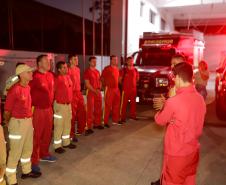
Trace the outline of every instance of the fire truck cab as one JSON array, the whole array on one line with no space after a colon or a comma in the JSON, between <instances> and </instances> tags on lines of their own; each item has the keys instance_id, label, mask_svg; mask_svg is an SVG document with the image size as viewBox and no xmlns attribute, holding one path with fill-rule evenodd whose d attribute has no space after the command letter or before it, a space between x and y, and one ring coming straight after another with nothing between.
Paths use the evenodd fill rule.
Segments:
<instances>
[{"instance_id":1,"label":"fire truck cab","mask_svg":"<svg viewBox=\"0 0 226 185\"><path fill-rule=\"evenodd\" d=\"M171 72L171 59L173 55L178 54L182 54L187 58L187 62L191 63L194 67L197 67L199 62L203 57L204 41L202 33L195 31L191 33L144 33L142 38L140 38L139 43L139 51L134 53L133 54L134 60L134 64L137 69L139 73L140 77L139 81L137 85L137 102L145 102L152 101L153 97L158 96L161 94L167 97L168 96L168 92L173 83Z\"/></svg>"}]
</instances>

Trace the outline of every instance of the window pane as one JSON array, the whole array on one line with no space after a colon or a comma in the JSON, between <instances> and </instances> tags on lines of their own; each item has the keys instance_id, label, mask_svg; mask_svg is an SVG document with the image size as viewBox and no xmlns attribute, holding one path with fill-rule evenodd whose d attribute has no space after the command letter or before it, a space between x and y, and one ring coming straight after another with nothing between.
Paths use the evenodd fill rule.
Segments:
<instances>
[{"instance_id":1,"label":"window pane","mask_svg":"<svg viewBox=\"0 0 226 185\"><path fill-rule=\"evenodd\" d=\"M140 15L142 18L143 14L144 4L145 3L141 1L140 4Z\"/></svg>"},{"instance_id":2,"label":"window pane","mask_svg":"<svg viewBox=\"0 0 226 185\"><path fill-rule=\"evenodd\" d=\"M150 23L154 24L155 22L155 18L156 14L150 9L149 14L149 19Z\"/></svg>"},{"instance_id":3,"label":"window pane","mask_svg":"<svg viewBox=\"0 0 226 185\"><path fill-rule=\"evenodd\" d=\"M9 29L8 22L8 6L7 1L1 1L0 12L0 47L3 48L8 48L9 46L9 31L8 27Z\"/></svg>"}]
</instances>

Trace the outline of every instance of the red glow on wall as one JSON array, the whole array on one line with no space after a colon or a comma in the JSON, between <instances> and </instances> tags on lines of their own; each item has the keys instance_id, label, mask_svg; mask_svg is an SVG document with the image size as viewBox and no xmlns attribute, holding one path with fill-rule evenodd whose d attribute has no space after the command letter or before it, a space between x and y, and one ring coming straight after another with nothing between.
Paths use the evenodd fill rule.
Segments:
<instances>
[{"instance_id":1,"label":"red glow on wall","mask_svg":"<svg viewBox=\"0 0 226 185\"><path fill-rule=\"evenodd\" d=\"M219 35L226 34L226 25L211 25L207 26L205 25L201 25L203 26L190 27L190 29L195 29L202 32L206 35ZM186 27L176 27L176 30L180 31L188 28Z\"/></svg>"}]
</instances>

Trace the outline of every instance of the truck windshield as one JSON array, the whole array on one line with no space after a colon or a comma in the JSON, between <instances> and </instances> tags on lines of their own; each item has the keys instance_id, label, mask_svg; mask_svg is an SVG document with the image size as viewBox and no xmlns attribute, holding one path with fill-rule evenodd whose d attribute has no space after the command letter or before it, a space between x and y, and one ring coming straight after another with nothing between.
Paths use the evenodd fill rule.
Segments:
<instances>
[{"instance_id":1,"label":"truck windshield","mask_svg":"<svg viewBox=\"0 0 226 185\"><path fill-rule=\"evenodd\" d=\"M167 49L157 48L147 48L142 50L137 57L136 64L136 65L141 66L170 66L171 64L171 57L176 53L174 48Z\"/></svg>"}]
</instances>

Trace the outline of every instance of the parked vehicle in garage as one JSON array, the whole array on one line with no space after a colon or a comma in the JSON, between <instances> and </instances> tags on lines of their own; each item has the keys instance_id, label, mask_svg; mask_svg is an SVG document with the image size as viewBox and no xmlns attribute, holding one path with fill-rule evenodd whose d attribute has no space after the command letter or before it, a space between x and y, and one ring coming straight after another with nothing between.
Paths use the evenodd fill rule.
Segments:
<instances>
[{"instance_id":1,"label":"parked vehicle in garage","mask_svg":"<svg viewBox=\"0 0 226 185\"><path fill-rule=\"evenodd\" d=\"M216 90L215 88L216 96L216 113L218 118L222 120L226 120L226 61L225 59L225 64L222 68L218 68L217 70L216 83Z\"/></svg>"},{"instance_id":2,"label":"parked vehicle in garage","mask_svg":"<svg viewBox=\"0 0 226 185\"><path fill-rule=\"evenodd\" d=\"M216 74L215 85L215 89L216 95L218 90L218 85L220 80L222 77L222 75L226 67L226 56L222 57L222 58L218 67L216 70Z\"/></svg>"},{"instance_id":3,"label":"parked vehicle in garage","mask_svg":"<svg viewBox=\"0 0 226 185\"><path fill-rule=\"evenodd\" d=\"M152 101L153 97L157 96L161 94L167 97L169 89L172 85L171 64L171 59L173 55L178 54L183 54L192 65L197 66L199 60L203 58L204 41L203 34L197 31L190 33L153 33L145 32L142 37L139 41L139 45L140 51L133 53L135 64L140 76L140 79L137 85L137 98L139 102L147 102Z\"/></svg>"}]
</instances>

